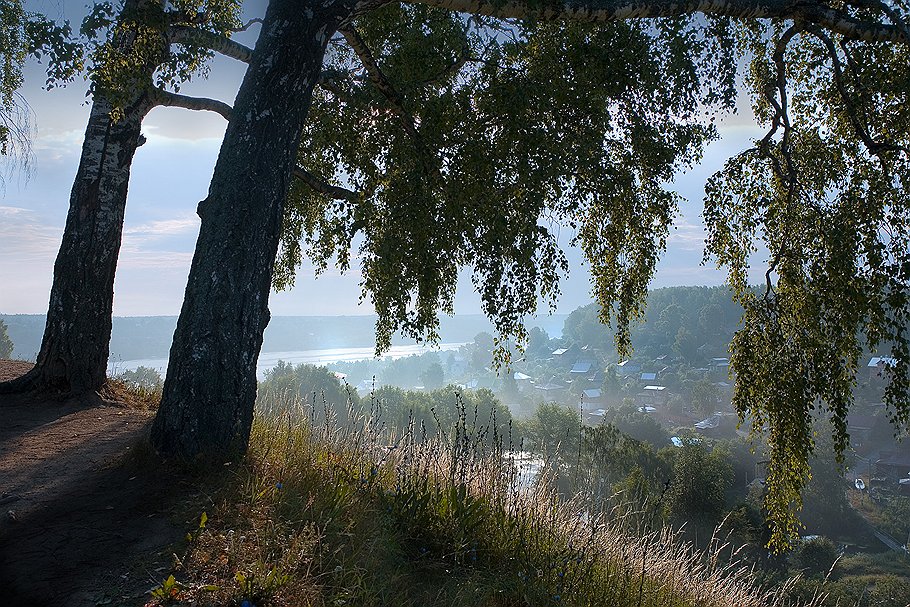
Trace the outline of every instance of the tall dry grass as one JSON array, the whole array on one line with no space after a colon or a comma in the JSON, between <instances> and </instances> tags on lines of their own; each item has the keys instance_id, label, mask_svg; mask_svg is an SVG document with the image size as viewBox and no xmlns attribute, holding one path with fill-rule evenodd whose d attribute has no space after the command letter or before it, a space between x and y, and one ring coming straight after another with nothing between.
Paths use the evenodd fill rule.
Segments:
<instances>
[{"instance_id":1,"label":"tall dry grass","mask_svg":"<svg viewBox=\"0 0 910 607\"><path fill-rule=\"evenodd\" d=\"M787 605L787 588L759 589L751 573L729 558L730 547L717 536L707 552L697 550L669 529L631 534L635 509L628 506L593 515L584 496L567 500L556 494L552 470L545 467L533 484L521 478L515 462L518 453L509 436L497 436L495 420L483 420L461 407L458 423L438 433L411 423L406 429L388 429L381 418L381 403L371 401L368 410L338 412L327 403L304 402L287 393L263 394L259 402L248 460L205 524L191 534L187 555L177 567L177 587L168 600L215 604L338 605L605 605L619 607L774 607Z\"/></svg>"}]
</instances>

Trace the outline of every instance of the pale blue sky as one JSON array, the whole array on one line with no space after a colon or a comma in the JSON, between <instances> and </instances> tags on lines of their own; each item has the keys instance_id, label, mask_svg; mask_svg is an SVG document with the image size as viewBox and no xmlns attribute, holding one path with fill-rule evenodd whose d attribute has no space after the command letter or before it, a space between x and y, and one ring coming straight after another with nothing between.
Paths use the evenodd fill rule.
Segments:
<instances>
[{"instance_id":1,"label":"pale blue sky","mask_svg":"<svg viewBox=\"0 0 910 607\"><path fill-rule=\"evenodd\" d=\"M116 279L114 310L116 315L175 315L179 312L199 224L194 208L205 195L226 123L217 115L171 108L156 108L145 121L143 130L149 141L137 151L131 177L121 257ZM36 130L31 176L12 175L0 196L0 302L0 313L45 313L55 259L60 242L88 110L82 81L61 89L43 91L40 66L30 65L23 93L33 109ZM703 244L701 213L704 182L731 154L747 146L750 138L759 134L747 112L721 122L722 139L709 148L702 164L676 180L676 188L687 199L652 286L721 284L724 275L712 267L700 266ZM312 266L302 267L294 290L272 295L270 305L274 315L333 315L373 313L369 304L358 306L359 278L356 270L343 276L331 271L315 280ZM192 82L180 91L232 101L245 67L227 59L218 59L207 82ZM589 277L578 251L569 251L572 270L564 282L558 312L568 312L591 301ZM479 313L479 302L466 273L458 285L456 313ZM78 22L83 3L43 3L43 10ZM561 230L560 243L566 245L572 236L568 230Z\"/></svg>"}]
</instances>

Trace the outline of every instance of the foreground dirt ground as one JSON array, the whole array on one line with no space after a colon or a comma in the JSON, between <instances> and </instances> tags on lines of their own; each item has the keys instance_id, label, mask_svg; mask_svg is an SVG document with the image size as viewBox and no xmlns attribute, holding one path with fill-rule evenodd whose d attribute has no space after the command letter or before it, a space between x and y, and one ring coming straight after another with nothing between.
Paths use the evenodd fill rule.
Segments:
<instances>
[{"instance_id":1,"label":"foreground dirt ground","mask_svg":"<svg viewBox=\"0 0 910 607\"><path fill-rule=\"evenodd\" d=\"M156 461L145 441L153 413L111 404L83 403L0 395L0 594L3 604L15 606L143 605L149 597L148 590L161 581L160 575L171 563L170 547L186 533L187 525L176 507L196 491L190 482L178 480ZM18 376L31 367L19 361L0 361L0 381Z\"/></svg>"}]
</instances>

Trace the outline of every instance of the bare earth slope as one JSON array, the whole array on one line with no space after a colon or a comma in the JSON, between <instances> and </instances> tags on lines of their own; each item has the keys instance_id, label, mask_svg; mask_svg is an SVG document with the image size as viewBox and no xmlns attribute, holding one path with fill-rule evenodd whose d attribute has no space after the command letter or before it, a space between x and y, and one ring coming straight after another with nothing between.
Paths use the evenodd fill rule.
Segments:
<instances>
[{"instance_id":1,"label":"bare earth slope","mask_svg":"<svg viewBox=\"0 0 910 607\"><path fill-rule=\"evenodd\" d=\"M186 525L174 516L174 503L192 490L168 475L149 453L144 441L153 413L114 406L45 400L39 401L0 395L0 584L4 605L143 605L149 588L159 581L156 570L170 558L167 549L185 533ZM0 360L0 380L20 375L30 367L27 363Z\"/></svg>"}]
</instances>

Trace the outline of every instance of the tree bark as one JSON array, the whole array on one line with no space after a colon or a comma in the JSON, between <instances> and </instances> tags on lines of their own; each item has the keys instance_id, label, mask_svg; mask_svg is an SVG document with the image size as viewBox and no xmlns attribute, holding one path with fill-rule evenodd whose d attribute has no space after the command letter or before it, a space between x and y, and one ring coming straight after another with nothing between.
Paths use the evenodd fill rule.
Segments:
<instances>
[{"instance_id":1,"label":"tree bark","mask_svg":"<svg viewBox=\"0 0 910 607\"><path fill-rule=\"evenodd\" d=\"M131 162L141 139L141 122L150 107L141 97L115 122L111 120L110 105L100 97L93 103L85 135L80 162L71 193L69 209L62 242L54 267L54 275L44 336L35 367L26 375L10 382L0 383L0 393L36 391L79 395L96 391L105 383L112 322L113 286L121 239Z\"/></svg>"},{"instance_id":2,"label":"tree bark","mask_svg":"<svg viewBox=\"0 0 910 607\"><path fill-rule=\"evenodd\" d=\"M172 344L162 401L152 429L152 442L161 454L182 457L233 455L244 452L249 439L256 391L256 365L269 315L267 304L278 245L283 209L314 84L318 81L328 40L351 10L344 2L320 4L293 0L271 0L251 62L237 96L206 199L200 203L198 212L202 220L183 305Z\"/></svg>"}]
</instances>

